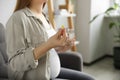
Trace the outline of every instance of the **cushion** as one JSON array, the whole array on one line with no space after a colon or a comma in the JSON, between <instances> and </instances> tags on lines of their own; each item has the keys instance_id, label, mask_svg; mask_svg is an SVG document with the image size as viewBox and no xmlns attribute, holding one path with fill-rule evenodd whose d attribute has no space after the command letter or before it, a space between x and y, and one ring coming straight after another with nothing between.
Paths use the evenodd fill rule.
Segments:
<instances>
[{"instance_id":1,"label":"cushion","mask_svg":"<svg viewBox=\"0 0 120 80\"><path fill-rule=\"evenodd\" d=\"M8 59L6 52L6 47L5 34L5 30L4 26L0 23L0 50L3 57L6 63L7 63Z\"/></svg>"},{"instance_id":2,"label":"cushion","mask_svg":"<svg viewBox=\"0 0 120 80\"><path fill-rule=\"evenodd\" d=\"M0 43L5 42L5 30L4 26L0 23Z\"/></svg>"},{"instance_id":3,"label":"cushion","mask_svg":"<svg viewBox=\"0 0 120 80\"><path fill-rule=\"evenodd\" d=\"M0 51L0 79L2 77L3 78L7 78L8 76L8 72L7 69L8 71L7 65L4 60L2 55Z\"/></svg>"},{"instance_id":4,"label":"cushion","mask_svg":"<svg viewBox=\"0 0 120 80\"><path fill-rule=\"evenodd\" d=\"M7 64L8 60L8 59L6 51L6 43L4 42L5 43L0 43L0 52L2 53L0 53L3 57L4 60Z\"/></svg>"},{"instance_id":5,"label":"cushion","mask_svg":"<svg viewBox=\"0 0 120 80\"><path fill-rule=\"evenodd\" d=\"M5 64L4 58L3 57L0 51L0 65L1 67L4 63Z\"/></svg>"}]
</instances>

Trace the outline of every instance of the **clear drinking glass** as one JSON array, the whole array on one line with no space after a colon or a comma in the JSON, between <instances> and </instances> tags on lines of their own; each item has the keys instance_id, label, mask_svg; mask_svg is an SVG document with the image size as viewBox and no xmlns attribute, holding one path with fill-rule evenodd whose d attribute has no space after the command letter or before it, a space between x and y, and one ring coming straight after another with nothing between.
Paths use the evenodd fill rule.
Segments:
<instances>
[{"instance_id":1,"label":"clear drinking glass","mask_svg":"<svg viewBox=\"0 0 120 80\"><path fill-rule=\"evenodd\" d=\"M67 28L66 30L70 39L75 39L75 31L76 30L72 29ZM74 45L75 43L75 45L79 44L79 41L75 41Z\"/></svg>"}]
</instances>

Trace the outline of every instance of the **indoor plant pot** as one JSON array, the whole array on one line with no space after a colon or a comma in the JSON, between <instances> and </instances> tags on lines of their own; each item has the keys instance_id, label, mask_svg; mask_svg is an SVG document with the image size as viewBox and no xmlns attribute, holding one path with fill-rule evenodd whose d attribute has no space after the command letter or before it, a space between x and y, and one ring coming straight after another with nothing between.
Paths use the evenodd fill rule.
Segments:
<instances>
[{"instance_id":1,"label":"indoor plant pot","mask_svg":"<svg viewBox=\"0 0 120 80\"><path fill-rule=\"evenodd\" d=\"M114 55L113 59L114 57L114 66L116 69L120 69L120 17L119 17L115 20L111 17L111 22L109 24L109 29L113 29L113 27L115 31L114 36L114 40L117 45L117 47L114 47L114 52L113 57ZM96 18L100 17L98 16L105 14L103 15L112 16L111 13L113 12L117 12L120 16L120 4L118 3L113 2L115 3L107 9L104 13L98 14L95 16L93 18L90 22L91 24L95 19L96 21ZM113 32L114 32L114 31L113 30Z\"/></svg>"},{"instance_id":2,"label":"indoor plant pot","mask_svg":"<svg viewBox=\"0 0 120 80\"><path fill-rule=\"evenodd\" d=\"M114 66L116 69L120 69L120 47L114 47Z\"/></svg>"}]
</instances>

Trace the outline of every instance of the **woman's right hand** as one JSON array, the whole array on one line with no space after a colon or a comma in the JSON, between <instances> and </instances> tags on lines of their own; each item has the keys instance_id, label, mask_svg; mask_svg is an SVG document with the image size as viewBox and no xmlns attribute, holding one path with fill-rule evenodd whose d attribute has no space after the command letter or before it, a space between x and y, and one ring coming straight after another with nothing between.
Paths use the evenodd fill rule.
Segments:
<instances>
[{"instance_id":1,"label":"woman's right hand","mask_svg":"<svg viewBox=\"0 0 120 80\"><path fill-rule=\"evenodd\" d=\"M64 29L60 29L55 35L48 39L49 40L45 43L44 43L38 47L34 49L34 56L35 60L37 60L45 54L43 53L45 53L52 48L60 47L65 46L67 38L66 30Z\"/></svg>"},{"instance_id":2,"label":"woman's right hand","mask_svg":"<svg viewBox=\"0 0 120 80\"><path fill-rule=\"evenodd\" d=\"M67 38L66 30L64 29L60 29L55 35L48 39L47 43L49 44L47 45L51 47L49 48L61 47L61 46L65 46Z\"/></svg>"}]
</instances>

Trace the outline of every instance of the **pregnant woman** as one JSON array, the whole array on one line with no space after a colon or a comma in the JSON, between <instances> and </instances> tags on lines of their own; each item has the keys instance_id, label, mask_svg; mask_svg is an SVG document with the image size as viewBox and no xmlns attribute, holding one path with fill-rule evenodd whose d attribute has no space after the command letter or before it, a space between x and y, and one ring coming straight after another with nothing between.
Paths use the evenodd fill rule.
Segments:
<instances>
[{"instance_id":1,"label":"pregnant woman","mask_svg":"<svg viewBox=\"0 0 120 80\"><path fill-rule=\"evenodd\" d=\"M60 67L60 63L59 58L56 51L64 52L65 51L71 48L71 46L74 41L69 39L66 34L66 30L62 28L56 33L52 27L42 11L47 0L17 0L17 3L15 11L8 21L7 24L6 34L7 42L7 52L9 59L9 65L11 69L11 71L9 71L9 76L11 80L47 80L54 79L58 77L59 78L73 80L94 80L94 79L87 75L83 73L68 69L62 68Z\"/></svg>"}]
</instances>

